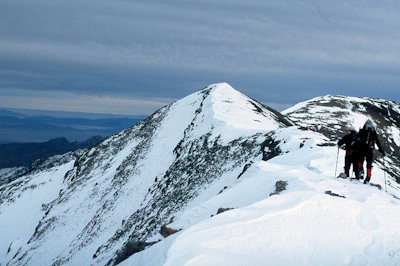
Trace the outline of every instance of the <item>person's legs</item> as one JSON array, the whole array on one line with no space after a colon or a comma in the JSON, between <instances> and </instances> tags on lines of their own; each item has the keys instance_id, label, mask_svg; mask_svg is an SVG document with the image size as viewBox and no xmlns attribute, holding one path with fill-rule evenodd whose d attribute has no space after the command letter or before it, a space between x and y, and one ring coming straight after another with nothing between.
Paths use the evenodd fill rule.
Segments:
<instances>
[{"instance_id":1,"label":"person's legs","mask_svg":"<svg viewBox=\"0 0 400 266\"><path fill-rule=\"evenodd\" d=\"M354 171L356 175L356 179L359 179L364 177L364 173L363 166L364 157L362 153L358 151L357 151L353 153L354 158L353 159L353 165Z\"/></svg>"},{"instance_id":2,"label":"person's legs","mask_svg":"<svg viewBox=\"0 0 400 266\"><path fill-rule=\"evenodd\" d=\"M351 155L351 159L350 160L353 167L353 171L355 175L356 180L357 179L361 178L359 177L358 164L358 163L356 155L354 153Z\"/></svg>"},{"instance_id":3,"label":"person's legs","mask_svg":"<svg viewBox=\"0 0 400 266\"><path fill-rule=\"evenodd\" d=\"M372 172L372 167L373 153L372 149L368 149L368 151L366 153L367 169L367 174L366 181L369 182L371 178Z\"/></svg>"},{"instance_id":4,"label":"person's legs","mask_svg":"<svg viewBox=\"0 0 400 266\"><path fill-rule=\"evenodd\" d=\"M345 160L345 166L344 168L346 176L348 177L350 176L349 173L350 168L351 164L351 156L350 156L347 154L346 153Z\"/></svg>"}]
</instances>

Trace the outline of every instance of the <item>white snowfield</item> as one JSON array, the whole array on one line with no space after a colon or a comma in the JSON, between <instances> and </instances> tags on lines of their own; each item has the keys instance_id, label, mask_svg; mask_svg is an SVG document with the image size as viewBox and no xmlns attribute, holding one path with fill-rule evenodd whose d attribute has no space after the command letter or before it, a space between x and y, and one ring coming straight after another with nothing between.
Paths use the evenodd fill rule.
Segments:
<instances>
[{"instance_id":1,"label":"white snowfield","mask_svg":"<svg viewBox=\"0 0 400 266\"><path fill-rule=\"evenodd\" d=\"M382 169L374 168L372 182L381 185L383 189L363 184L359 181L353 181L335 178L334 173L337 151L336 147L320 147L315 144L327 141L320 135L291 128L281 130L276 134L286 141L281 148L288 153L266 161L258 161L234 184L222 193L217 195L209 195L210 199L183 213L170 227L183 230L124 261L121 265L398 265L400 261L400 200L399 185L387 186L388 193L385 192L384 175ZM287 188L279 194L269 196L275 189L275 181L284 181L288 183ZM235 209L210 217L220 207ZM343 165L344 150L339 157L339 168ZM328 195L328 191L344 197ZM305 140L304 147L299 146Z\"/></svg>"},{"instance_id":2,"label":"white snowfield","mask_svg":"<svg viewBox=\"0 0 400 266\"><path fill-rule=\"evenodd\" d=\"M28 265L50 265L57 261L69 265L104 265L123 244L126 239L119 240L109 249L94 259L93 254L114 235L137 209L155 199L150 192L154 187L155 177L162 178L178 156L172 151L183 140L193 140L210 133L210 140L226 144L238 138L249 138L258 133L257 141L267 134L275 140L280 154L267 161L262 161L262 154L247 164L249 168L239 177L244 167L231 167L219 177L196 191L197 195L179 210L172 214L173 222L168 227L180 231L166 238L155 232L147 241L160 241L123 261L122 265L400 265L400 186L376 164L373 169L371 182L380 185L382 189L355 181L335 178L335 168L338 149L324 136L316 132L300 130L297 126L287 127L271 112L225 83L210 85L210 95L206 97L201 93L195 93L171 105L166 116L157 127L148 147L143 153L135 169L129 163L142 139L133 137L136 129L122 132L104 141L105 150L92 149L87 156L98 153L102 160L94 162L95 170L90 170L78 186L71 180L64 180L65 174L72 169L76 170L73 162L34 175L24 177L0 188L0 198L7 198L0 206L0 265L19 265L21 261ZM121 188L112 186L121 167L128 175ZM361 124L368 118L348 112L348 121ZM344 151L340 149L337 173L341 172L344 164ZM286 185L285 190L275 193L277 183ZM218 208L233 208L217 215ZM32 238L38 227L42 233Z\"/></svg>"},{"instance_id":3,"label":"white snowfield","mask_svg":"<svg viewBox=\"0 0 400 266\"><path fill-rule=\"evenodd\" d=\"M263 108L254 101L249 101L249 97L246 96L232 88L229 84L225 83L214 85L218 88L212 92L212 108L215 119L225 122L227 125L235 127L237 129L264 131L276 129L279 125L275 120L276 116L271 113L261 113L253 112L256 106L261 109Z\"/></svg>"},{"instance_id":4,"label":"white snowfield","mask_svg":"<svg viewBox=\"0 0 400 266\"><path fill-rule=\"evenodd\" d=\"M35 231L35 229L45 212L43 204L49 203L57 197L62 186L63 178L67 171L71 170L73 166L73 162L68 163L31 176L23 177L23 187L19 190L15 190L11 189L7 191L11 194L12 202L4 203L0 206L0 265L5 264L14 256L18 249L26 244ZM12 183L20 182L17 180Z\"/></svg>"}]
</instances>

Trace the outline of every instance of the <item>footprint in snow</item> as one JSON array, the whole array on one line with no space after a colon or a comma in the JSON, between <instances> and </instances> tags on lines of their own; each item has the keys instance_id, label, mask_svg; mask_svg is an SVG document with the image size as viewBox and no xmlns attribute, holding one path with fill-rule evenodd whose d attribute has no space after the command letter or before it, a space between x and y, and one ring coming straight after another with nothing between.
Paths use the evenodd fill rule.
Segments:
<instances>
[{"instance_id":1,"label":"footprint in snow","mask_svg":"<svg viewBox=\"0 0 400 266\"><path fill-rule=\"evenodd\" d=\"M383 254L384 250L384 246L382 242L381 238L374 236L373 237L371 241L371 244L367 246L364 250L364 253L372 257L377 257Z\"/></svg>"},{"instance_id":2,"label":"footprint in snow","mask_svg":"<svg viewBox=\"0 0 400 266\"><path fill-rule=\"evenodd\" d=\"M364 208L361 212L358 218L358 222L361 227L367 230L369 230L373 231L378 229L379 227L379 222L376 216L369 210Z\"/></svg>"}]
</instances>

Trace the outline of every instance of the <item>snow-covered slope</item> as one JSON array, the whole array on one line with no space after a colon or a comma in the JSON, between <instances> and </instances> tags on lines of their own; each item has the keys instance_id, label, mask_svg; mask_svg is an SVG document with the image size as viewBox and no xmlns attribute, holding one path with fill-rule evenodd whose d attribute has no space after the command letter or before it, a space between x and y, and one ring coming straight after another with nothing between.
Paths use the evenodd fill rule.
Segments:
<instances>
[{"instance_id":1,"label":"snow-covered slope","mask_svg":"<svg viewBox=\"0 0 400 266\"><path fill-rule=\"evenodd\" d=\"M334 140L338 140L346 134L348 134L349 127L352 126L358 129L362 127L367 119L371 119L376 126L378 137L387 155L385 158L380 157L375 162L382 167L386 167L389 175L390 182L395 182L400 183L400 154L399 150L400 144L400 104L393 101L389 101L381 99L338 96L329 96L319 97L300 103L282 112L286 116L300 126L306 129L321 133Z\"/></svg>"},{"instance_id":2,"label":"snow-covered slope","mask_svg":"<svg viewBox=\"0 0 400 266\"><path fill-rule=\"evenodd\" d=\"M85 149L80 149L72 152L68 152L64 154L51 156L45 159L38 159L34 161L27 166L0 169L0 186L7 184L23 176L30 175L52 168L58 166L65 164L73 160L82 155L85 151Z\"/></svg>"},{"instance_id":3,"label":"snow-covered slope","mask_svg":"<svg viewBox=\"0 0 400 266\"><path fill-rule=\"evenodd\" d=\"M0 263L5 265L18 251L21 247L25 246L37 229L38 224L49 206L45 205L55 199L58 195L66 172L73 168L73 162L70 162L57 167L24 177L0 188L0 229Z\"/></svg>"},{"instance_id":4,"label":"snow-covered slope","mask_svg":"<svg viewBox=\"0 0 400 266\"><path fill-rule=\"evenodd\" d=\"M141 123L109 138L74 162L74 166L65 176L57 196L52 201L45 202L41 219L37 220L37 227L27 243L20 242L20 246L14 245L17 254L1 254L4 261L12 264L29 263L27 264L76 263L84 261L102 264L115 261L116 254L120 254L129 243L143 242L157 235L161 225L166 223L178 212L196 199L206 190L217 193L238 178L251 164L254 159L262 157L262 144L265 139L264 134L271 130L292 125L283 116L236 91L226 83L211 86L163 108ZM7 194L11 187L15 188L18 184L12 183L3 189ZM8 246L13 239L2 241L2 245ZM6 201L3 207L14 204L10 201ZM7 220L7 212L1 215Z\"/></svg>"},{"instance_id":5,"label":"snow-covered slope","mask_svg":"<svg viewBox=\"0 0 400 266\"><path fill-rule=\"evenodd\" d=\"M382 164L376 164L372 181L377 186L369 186L334 177L337 149L331 135L305 129L301 119L289 114L290 119L236 91L226 83L213 85L162 108L144 121L107 139L71 162L20 178L0 188L0 226L7 228L7 234L0 230L0 263L12 265L86 264L103 265L121 262L126 265L239 264L282 264L375 264L379 262L399 262L400 254L399 232L400 214L394 211L399 207L399 185L391 180L385 194L385 177ZM310 129L318 128L310 117L304 119ZM24 213L30 213L30 217L24 220ZM338 164L344 164L341 155Z\"/></svg>"},{"instance_id":6,"label":"snow-covered slope","mask_svg":"<svg viewBox=\"0 0 400 266\"><path fill-rule=\"evenodd\" d=\"M256 161L231 188L188 210L169 226L176 229L181 228L185 229L142 252L135 254L120 265L396 265L400 263L400 213L399 186L388 188L388 194L385 193L384 174L381 168L375 170L375 186L367 186L358 181L343 180L334 177L334 166L336 158L336 148L328 145L329 141L320 134L290 128L278 130L272 133L282 154L267 161ZM210 218L210 214L215 214L218 207L235 208ZM285 182L287 189L277 194L273 192ZM341 157L338 164L344 164Z\"/></svg>"}]
</instances>

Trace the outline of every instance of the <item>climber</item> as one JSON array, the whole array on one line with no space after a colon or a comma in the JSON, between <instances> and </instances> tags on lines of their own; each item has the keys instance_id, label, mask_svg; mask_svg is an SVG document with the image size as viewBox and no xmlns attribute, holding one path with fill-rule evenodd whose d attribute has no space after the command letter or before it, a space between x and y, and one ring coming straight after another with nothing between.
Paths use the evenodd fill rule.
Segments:
<instances>
[{"instance_id":1,"label":"climber","mask_svg":"<svg viewBox=\"0 0 400 266\"><path fill-rule=\"evenodd\" d=\"M357 161L357 165L358 173L360 178L364 178L364 171L363 164L365 159L367 163L367 175L364 181L364 185L370 182L372 171L372 166L374 145L376 144L379 149L379 152L385 157L385 153L383 149L377 136L376 130L372 123L372 121L368 119L365 123L363 127L359 132L356 137L355 141L353 142L352 146L355 152L355 156Z\"/></svg>"},{"instance_id":2,"label":"climber","mask_svg":"<svg viewBox=\"0 0 400 266\"><path fill-rule=\"evenodd\" d=\"M353 154L352 144L356 137L357 133L354 127L350 126L349 131L351 132L350 133L346 135L338 142L338 146L344 146L345 150L346 150L345 159L345 164L344 168L345 172L340 174L338 177L342 178L346 178L350 176L349 174L351 165L353 165L353 170L357 179L359 179L357 168L357 162L354 157Z\"/></svg>"}]
</instances>

